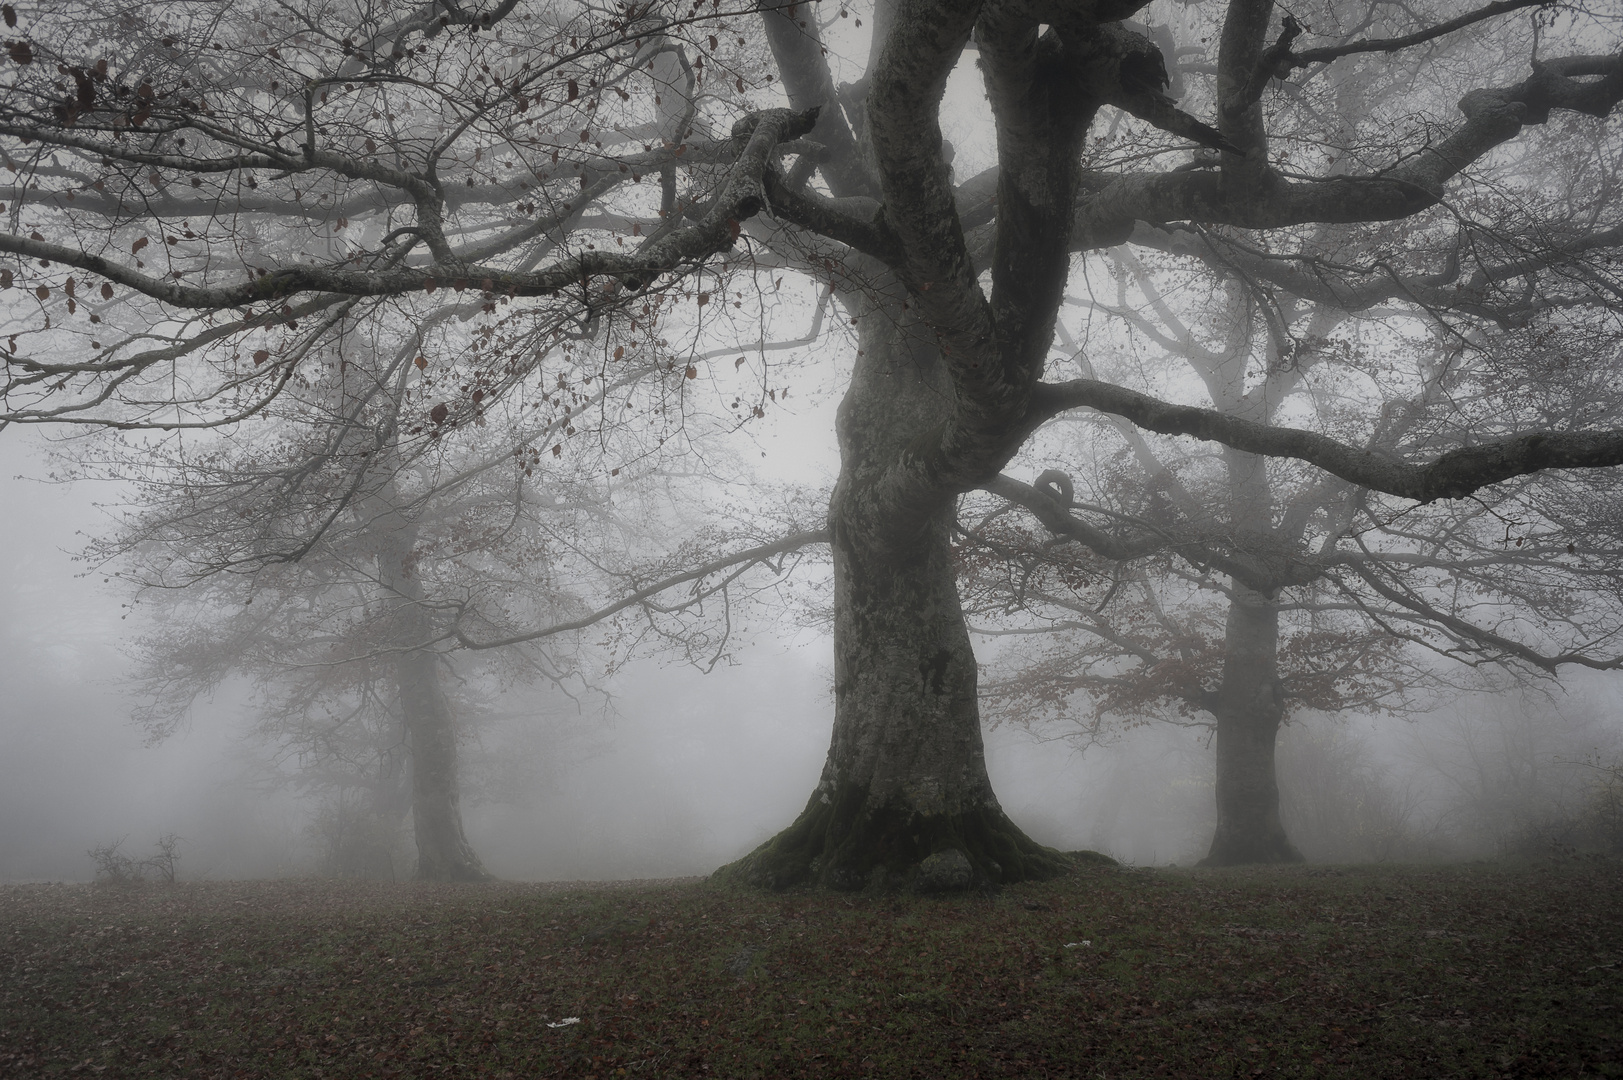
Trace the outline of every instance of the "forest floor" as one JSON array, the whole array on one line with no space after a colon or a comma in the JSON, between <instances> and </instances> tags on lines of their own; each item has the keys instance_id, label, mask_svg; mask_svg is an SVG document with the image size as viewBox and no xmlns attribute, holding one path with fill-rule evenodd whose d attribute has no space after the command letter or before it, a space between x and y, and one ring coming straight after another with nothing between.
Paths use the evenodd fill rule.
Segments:
<instances>
[{"instance_id":1,"label":"forest floor","mask_svg":"<svg viewBox=\"0 0 1623 1080\"><path fill-rule=\"evenodd\" d=\"M954 899L744 892L699 881L441 886L296 880L128 886L0 886L0 1076L324 1077L923 1077L1426 1077L1623 1076L1623 862L1571 862L1541 866L1324 866L1223 870L1090 868L1065 879Z\"/></svg>"}]
</instances>

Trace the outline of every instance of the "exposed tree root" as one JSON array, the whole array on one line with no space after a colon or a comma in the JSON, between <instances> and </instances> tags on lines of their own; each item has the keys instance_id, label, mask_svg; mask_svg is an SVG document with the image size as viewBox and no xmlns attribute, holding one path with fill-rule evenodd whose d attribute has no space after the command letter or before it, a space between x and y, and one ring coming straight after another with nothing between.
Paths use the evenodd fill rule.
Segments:
<instances>
[{"instance_id":1,"label":"exposed tree root","mask_svg":"<svg viewBox=\"0 0 1623 1080\"><path fill-rule=\"evenodd\" d=\"M775 891L806 884L844 890L952 892L1063 875L1094 853L1079 853L1081 860L1031 841L996 805L956 813L925 815L889 807L865 812L866 790L847 786L828 799L819 791L792 825L742 859L718 870L715 877Z\"/></svg>"}]
</instances>

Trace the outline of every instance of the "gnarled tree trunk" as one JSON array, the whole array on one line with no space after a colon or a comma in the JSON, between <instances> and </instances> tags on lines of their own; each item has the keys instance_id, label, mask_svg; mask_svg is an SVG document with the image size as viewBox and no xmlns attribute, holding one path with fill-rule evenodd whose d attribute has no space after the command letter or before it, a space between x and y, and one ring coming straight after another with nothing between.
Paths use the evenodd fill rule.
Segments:
<instances>
[{"instance_id":1,"label":"gnarled tree trunk","mask_svg":"<svg viewBox=\"0 0 1623 1080\"><path fill-rule=\"evenodd\" d=\"M843 466L830 509L835 581L835 720L832 742L819 785L795 824L725 872L774 889L808 881L840 889L913 887L925 891L950 891L982 884L1051 876L1069 865L1064 857L1031 841L1003 814L986 773L977 696L977 667L961 608L949 533L956 497L932 492L929 476L911 475L910 444L925 443L951 409L951 392L935 344L901 306L894 303L862 310L862 351L837 424Z\"/></svg>"},{"instance_id":2,"label":"gnarled tree trunk","mask_svg":"<svg viewBox=\"0 0 1623 1080\"><path fill-rule=\"evenodd\" d=\"M1213 708L1216 721L1216 791L1217 825L1211 848L1202 865L1297 862L1303 859L1286 834L1279 815L1279 792L1275 771L1275 742L1285 711L1277 668L1278 608L1273 599L1236 585L1227 618L1223 675Z\"/></svg>"}]
</instances>

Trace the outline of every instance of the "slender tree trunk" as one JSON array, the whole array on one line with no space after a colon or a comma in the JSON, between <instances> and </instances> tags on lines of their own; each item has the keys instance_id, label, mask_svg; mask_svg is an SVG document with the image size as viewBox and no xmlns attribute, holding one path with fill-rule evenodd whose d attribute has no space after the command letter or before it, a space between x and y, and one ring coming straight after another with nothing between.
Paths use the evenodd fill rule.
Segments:
<instances>
[{"instance_id":1,"label":"slender tree trunk","mask_svg":"<svg viewBox=\"0 0 1623 1080\"><path fill-rule=\"evenodd\" d=\"M861 311L862 350L837 422L843 465L830 510L835 582L835 718L832 742L819 785L794 825L724 872L776 890L806 881L841 889L910 887L924 891L954 891L984 884L1055 875L1070 865L1065 857L1030 840L1003 814L986 773L977 697L977 667L961 608L949 532L956 500L950 492L931 497L927 479L910 476L909 443L925 438L951 407L951 394L933 344L897 305Z\"/></svg>"},{"instance_id":2,"label":"slender tree trunk","mask_svg":"<svg viewBox=\"0 0 1623 1080\"><path fill-rule=\"evenodd\" d=\"M1217 824L1211 848L1202 865L1297 862L1303 859L1286 834L1279 815L1279 792L1275 771L1275 743L1285 709L1277 668L1278 608L1273 599L1235 585L1236 594L1230 603L1225 635L1226 657L1214 712L1216 719L1216 790Z\"/></svg>"}]
</instances>

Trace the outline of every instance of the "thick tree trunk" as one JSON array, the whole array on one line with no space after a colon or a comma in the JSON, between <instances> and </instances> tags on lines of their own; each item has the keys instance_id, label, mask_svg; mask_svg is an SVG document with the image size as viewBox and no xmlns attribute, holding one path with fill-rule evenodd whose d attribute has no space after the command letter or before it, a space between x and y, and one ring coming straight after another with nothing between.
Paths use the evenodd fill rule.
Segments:
<instances>
[{"instance_id":1,"label":"thick tree trunk","mask_svg":"<svg viewBox=\"0 0 1623 1080\"><path fill-rule=\"evenodd\" d=\"M490 878L465 835L460 810L455 717L441 680L442 657L430 649L407 649L396 654L394 662L399 705L404 723L411 766L413 823L418 856L417 879L437 881L478 881ZM416 527L392 507L393 488L370 501L371 529L377 530L379 579L394 610L393 639L401 645L425 642L432 636L432 625L423 608L424 591L414 569Z\"/></svg>"},{"instance_id":2,"label":"thick tree trunk","mask_svg":"<svg viewBox=\"0 0 1623 1080\"><path fill-rule=\"evenodd\" d=\"M404 717L411 762L413 824L418 856L417 877L424 881L481 881L490 877L465 835L460 810L455 722L452 710L441 683L439 655L425 649L399 653L395 661L400 706Z\"/></svg>"},{"instance_id":3,"label":"thick tree trunk","mask_svg":"<svg viewBox=\"0 0 1623 1080\"><path fill-rule=\"evenodd\" d=\"M1272 599L1235 585L1236 594L1230 603L1225 635L1226 653L1222 681L1213 711L1216 718L1216 790L1217 824L1211 848L1202 865L1297 862L1303 859L1286 834L1279 815L1279 792L1275 771L1275 743L1285 710L1277 668L1278 610Z\"/></svg>"},{"instance_id":4,"label":"thick tree trunk","mask_svg":"<svg viewBox=\"0 0 1623 1080\"><path fill-rule=\"evenodd\" d=\"M928 477L911 476L909 446L926 437L951 407L951 396L933 343L900 307L862 311L863 347L838 422L843 467L830 510L835 580L835 720L832 742L820 783L795 824L723 873L776 890L807 881L844 890L863 888L947 891L1058 874L1070 865L1065 857L1030 840L1003 814L986 774L977 698L977 667L958 597L949 533L956 497L950 492L931 494Z\"/></svg>"}]
</instances>

